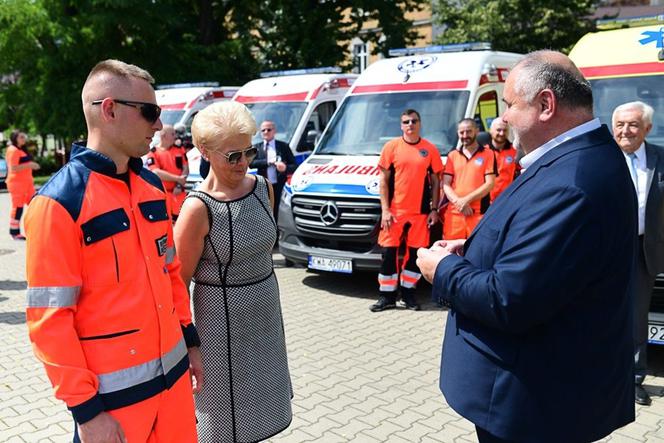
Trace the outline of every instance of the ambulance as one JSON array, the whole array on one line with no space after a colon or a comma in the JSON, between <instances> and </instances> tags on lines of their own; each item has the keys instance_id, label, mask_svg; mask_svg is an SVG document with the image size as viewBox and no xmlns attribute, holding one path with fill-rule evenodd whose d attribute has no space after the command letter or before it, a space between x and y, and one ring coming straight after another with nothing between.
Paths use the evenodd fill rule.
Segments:
<instances>
[{"instance_id":1,"label":"ambulance","mask_svg":"<svg viewBox=\"0 0 664 443\"><path fill-rule=\"evenodd\" d=\"M339 68L312 68L308 69L269 72L261 74L262 78L250 81L239 90L232 100L245 104L249 108L258 124L265 120L270 120L275 123L277 131L275 138L289 144L299 165L311 152L317 140L329 122L332 116L357 77L357 74L343 74ZM251 142L258 143L263 139L258 131Z\"/></svg>"},{"instance_id":2,"label":"ambulance","mask_svg":"<svg viewBox=\"0 0 664 443\"><path fill-rule=\"evenodd\" d=\"M349 273L366 270L379 270L382 250L377 244L381 212L379 197L379 169L377 165L381 149L388 140L401 136L399 115L408 108L416 109L422 117L422 136L436 145L443 158L458 142L456 127L459 120L465 117L475 118L485 132L493 119L503 111L502 94L508 72L522 56L517 54L492 51L486 42L390 51L393 55L404 55L378 61L369 66L356 81L322 136L313 154L302 163L283 192L279 215L280 251L288 261L304 264L313 270Z\"/></svg>"},{"instance_id":3,"label":"ambulance","mask_svg":"<svg viewBox=\"0 0 664 443\"><path fill-rule=\"evenodd\" d=\"M569 54L572 59L592 85L595 116L610 128L613 110L620 104L638 100L646 103L654 108L653 126L647 138L650 143L664 146L664 15L652 17L640 17L617 20L598 21L597 26L604 31L588 34L581 38ZM664 345L664 274L659 274L656 279L649 315L648 341L652 344Z\"/></svg>"},{"instance_id":4,"label":"ambulance","mask_svg":"<svg viewBox=\"0 0 664 443\"><path fill-rule=\"evenodd\" d=\"M186 83L180 84L158 85L155 92L157 103L162 109L160 118L163 124L171 125L183 132L186 138L190 138L191 126L194 116L201 110L213 103L231 99L240 88L236 86L230 87L222 87L216 82L201 82L199 83ZM199 173L200 153L197 149L191 149L187 155L189 163L190 174L187 181L189 189L193 183L199 182L201 178ZM151 145L155 145L160 141L157 133Z\"/></svg>"},{"instance_id":5,"label":"ambulance","mask_svg":"<svg viewBox=\"0 0 664 443\"><path fill-rule=\"evenodd\" d=\"M161 120L164 125L168 124L174 126L179 125L184 125L186 132L190 132L191 125L193 118L198 112L209 105L218 101L231 100L240 87L220 87L218 83L214 82L203 82L201 83L191 83L164 85L158 85L155 92L158 106L162 107Z\"/></svg>"}]
</instances>

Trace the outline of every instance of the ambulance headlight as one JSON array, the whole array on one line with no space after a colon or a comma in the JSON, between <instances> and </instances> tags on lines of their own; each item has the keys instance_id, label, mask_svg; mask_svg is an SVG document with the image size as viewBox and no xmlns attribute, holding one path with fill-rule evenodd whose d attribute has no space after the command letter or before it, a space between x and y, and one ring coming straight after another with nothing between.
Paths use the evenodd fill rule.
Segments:
<instances>
[{"instance_id":1,"label":"ambulance headlight","mask_svg":"<svg viewBox=\"0 0 664 443\"><path fill-rule=\"evenodd\" d=\"M292 193L288 191L284 188L282 191L281 200L281 204L283 204L288 207L292 206L291 205Z\"/></svg>"}]
</instances>

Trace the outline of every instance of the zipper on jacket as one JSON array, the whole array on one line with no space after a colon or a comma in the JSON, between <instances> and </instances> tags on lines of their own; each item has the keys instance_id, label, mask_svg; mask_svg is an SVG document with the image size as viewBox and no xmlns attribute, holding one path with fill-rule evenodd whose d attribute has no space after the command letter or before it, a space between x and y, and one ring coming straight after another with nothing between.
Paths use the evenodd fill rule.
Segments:
<instances>
[{"instance_id":1,"label":"zipper on jacket","mask_svg":"<svg viewBox=\"0 0 664 443\"><path fill-rule=\"evenodd\" d=\"M119 265L117 252L115 244L113 238L111 238L113 248L115 263L116 277L118 283L119 281Z\"/></svg>"}]
</instances>

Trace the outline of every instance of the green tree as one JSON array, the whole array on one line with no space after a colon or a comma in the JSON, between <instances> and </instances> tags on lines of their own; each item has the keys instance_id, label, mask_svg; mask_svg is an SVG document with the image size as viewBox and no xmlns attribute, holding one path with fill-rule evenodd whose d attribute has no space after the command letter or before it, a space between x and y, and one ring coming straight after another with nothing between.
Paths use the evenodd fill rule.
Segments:
<instances>
[{"instance_id":1,"label":"green tree","mask_svg":"<svg viewBox=\"0 0 664 443\"><path fill-rule=\"evenodd\" d=\"M438 43L458 43L474 41L490 41L494 49L522 53L545 48L568 52L580 37L594 29L590 16L597 5L598 0L466 0L462 2L455 0L440 0L434 3L434 12L439 23L443 25L443 32L438 39Z\"/></svg>"}]
</instances>

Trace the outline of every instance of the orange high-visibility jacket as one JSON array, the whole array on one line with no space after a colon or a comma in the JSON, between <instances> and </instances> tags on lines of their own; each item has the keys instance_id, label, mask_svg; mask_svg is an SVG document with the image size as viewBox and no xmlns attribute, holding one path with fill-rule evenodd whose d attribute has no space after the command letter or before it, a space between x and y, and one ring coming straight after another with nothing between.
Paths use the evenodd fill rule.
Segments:
<instances>
[{"instance_id":1,"label":"orange high-visibility jacket","mask_svg":"<svg viewBox=\"0 0 664 443\"><path fill-rule=\"evenodd\" d=\"M172 386L188 369L187 348L201 343L191 320L188 293L179 274L180 263L175 253L170 217L166 210L165 193L158 177L143 167L140 159L129 159L128 185L116 172L115 164L104 155L80 145L73 145L70 162L42 188L32 201L26 214L27 252L27 324L35 353L45 366L58 398L64 400L78 423L83 423L104 410L111 410L139 402Z\"/></svg>"},{"instance_id":2,"label":"orange high-visibility jacket","mask_svg":"<svg viewBox=\"0 0 664 443\"><path fill-rule=\"evenodd\" d=\"M25 150L12 145L8 146L5 154L7 165L9 168L21 165L33 161L33 157ZM30 187L33 186L33 178L32 169L27 168L20 171L14 171L9 170L7 175L6 182L8 186L26 186Z\"/></svg>"}]
</instances>

